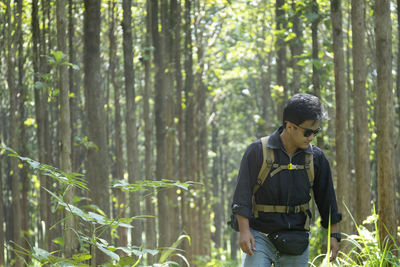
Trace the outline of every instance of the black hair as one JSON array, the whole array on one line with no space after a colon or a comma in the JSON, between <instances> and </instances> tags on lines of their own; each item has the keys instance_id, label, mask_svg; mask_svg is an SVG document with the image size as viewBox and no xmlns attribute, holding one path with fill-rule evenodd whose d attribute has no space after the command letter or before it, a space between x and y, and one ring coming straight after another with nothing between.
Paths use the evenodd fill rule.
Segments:
<instances>
[{"instance_id":1,"label":"black hair","mask_svg":"<svg viewBox=\"0 0 400 267\"><path fill-rule=\"evenodd\" d=\"M318 121L322 120L326 118L323 106L319 98L315 96L308 94L296 94L288 100L284 108L283 113L283 126L288 121L298 125L302 124L305 121L310 120L314 121Z\"/></svg>"}]
</instances>

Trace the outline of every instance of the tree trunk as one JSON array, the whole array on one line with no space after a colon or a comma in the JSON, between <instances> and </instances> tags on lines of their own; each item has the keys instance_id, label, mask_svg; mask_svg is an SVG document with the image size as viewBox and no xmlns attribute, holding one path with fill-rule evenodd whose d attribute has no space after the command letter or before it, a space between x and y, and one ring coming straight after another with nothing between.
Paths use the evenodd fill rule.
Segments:
<instances>
[{"instance_id":1,"label":"tree trunk","mask_svg":"<svg viewBox=\"0 0 400 267\"><path fill-rule=\"evenodd\" d=\"M110 214L109 199L110 194L109 191L107 145L105 124L104 95L100 70L100 1L94 0L85 0L84 27L84 68L85 106L87 115L88 133L88 139L94 143L97 148L90 148L88 152L87 165L87 177L92 200L102 209L107 216ZM102 264L107 260L106 256L98 250L96 250L96 258L94 260L96 264ZM110 232L106 231L100 237L110 241Z\"/></svg>"},{"instance_id":2,"label":"tree trunk","mask_svg":"<svg viewBox=\"0 0 400 267\"><path fill-rule=\"evenodd\" d=\"M171 51L171 53L163 53L164 59L163 59L165 68L169 70L164 75L165 102L169 104L165 106L165 118L166 128L169 129L166 133L166 171L165 175L168 180L176 180L175 171L175 131L173 131L174 127L174 112L175 104L173 87L174 63L173 65L174 48L173 44L174 36L174 24L178 22L175 21L174 13L176 9L176 5L174 8L169 4L167 0L162 0L161 11L162 37L164 40L164 46L163 51ZM166 245L171 245L178 238L179 230L179 206L177 205L178 201L176 190L174 188L162 193L160 195L165 198L164 202L167 203L166 208L166 213L170 219L165 222L167 229Z\"/></svg>"},{"instance_id":3,"label":"tree trunk","mask_svg":"<svg viewBox=\"0 0 400 267\"><path fill-rule=\"evenodd\" d=\"M145 176L147 180L153 180L152 147L151 143L152 137L152 125L150 117L150 98L151 92L150 75L151 77L150 69L150 65L151 55L150 51L151 41L151 7L150 0L146 1L147 16L146 14L146 25L145 48L146 46L145 54L143 62L144 64L145 86L143 94L143 118L145 125L144 124L145 146ZM156 218L148 218L145 224L146 238L146 247L152 249L156 248L157 244L156 222ZM155 216L155 208L153 202L153 195L151 195L146 198L146 214L151 216ZM147 259L149 265L154 263L153 257L149 255Z\"/></svg>"},{"instance_id":4,"label":"tree trunk","mask_svg":"<svg viewBox=\"0 0 400 267\"><path fill-rule=\"evenodd\" d=\"M397 114L400 114L400 75L396 75L396 84L397 106ZM397 0L397 34L398 40L400 37L400 0ZM398 116L399 121L398 124L398 136L396 146L397 155L395 156L400 159L400 149L398 149L400 146L400 116ZM400 192L400 166L397 165L397 172L396 176L397 184L396 188L397 192ZM397 211L397 225L400 225L400 198L397 197L397 205L396 203ZM397 50L397 73L400 73L400 45L398 45Z\"/></svg>"},{"instance_id":5,"label":"tree trunk","mask_svg":"<svg viewBox=\"0 0 400 267\"><path fill-rule=\"evenodd\" d=\"M369 140L368 117L367 106L366 77L365 47L364 42L365 42L364 7L364 0L352 0L351 16L352 20L352 24L353 60L354 98L354 125L355 159L355 168L357 189L356 214L356 220L357 224L361 224L371 213L371 185L369 154Z\"/></svg>"},{"instance_id":6,"label":"tree trunk","mask_svg":"<svg viewBox=\"0 0 400 267\"><path fill-rule=\"evenodd\" d=\"M378 175L378 208L379 220L378 227L382 244L388 234L395 238L397 233L396 216L396 209L394 204L396 200L395 192L394 161L393 133L394 117L392 83L392 29L391 20L390 1L386 0L375 0L375 25L376 47L377 73L377 84L378 88L377 95L377 121Z\"/></svg>"},{"instance_id":7,"label":"tree trunk","mask_svg":"<svg viewBox=\"0 0 400 267\"><path fill-rule=\"evenodd\" d=\"M218 156L218 135L219 137L218 125L214 120L211 125L212 127L211 133L212 137L211 145L211 149L215 154L212 165L212 192L215 200L212 206L212 210L214 213L214 221L215 231L212 236L212 240L213 240L215 244L215 248L219 249L222 245L222 220L223 208L221 205L221 191L222 193L221 181L222 179L219 174L219 170L221 169L220 160Z\"/></svg>"},{"instance_id":8,"label":"tree trunk","mask_svg":"<svg viewBox=\"0 0 400 267\"><path fill-rule=\"evenodd\" d=\"M194 105L194 99L195 99L193 87L194 84L193 67L192 34L191 27L191 0L185 0L185 10L184 15L185 19L184 30L185 34L184 47L184 66L186 75L185 82L186 109L185 116L185 153L186 164L185 169L185 180L196 181L195 174L197 173L196 162L195 131L195 127L194 118L195 114ZM183 228L192 238L195 230L192 226L192 221L194 221L194 209L189 208L191 200L188 192L183 193L181 198L182 208L182 216ZM192 262L194 254L192 248L190 248L188 243L185 243L184 248L186 250L189 261Z\"/></svg>"},{"instance_id":9,"label":"tree trunk","mask_svg":"<svg viewBox=\"0 0 400 267\"><path fill-rule=\"evenodd\" d=\"M71 116L70 114L71 122L77 122L75 123L71 123L71 153L72 171L80 173L81 171L81 151L80 146L74 145L74 139L79 136L78 129L78 125L82 124L80 101L81 96L80 91L78 84L79 75L79 71L74 71L74 68L69 68L69 88L70 92L75 96L70 99L70 108ZM68 0L69 4L68 6L69 18L68 28L69 58L69 62L73 64L77 64L76 60L78 51L75 45L76 40L75 35L75 25L74 12L76 7L73 0Z\"/></svg>"},{"instance_id":10,"label":"tree trunk","mask_svg":"<svg viewBox=\"0 0 400 267\"><path fill-rule=\"evenodd\" d=\"M122 24L123 32L124 67L125 75L125 85L127 104L126 118L127 144L127 160L129 183L134 183L138 181L139 175L138 146L136 124L136 118L135 89L134 84L135 84L133 63L132 36L132 17L131 10L132 4L131 0L123 0L123 20ZM140 215L140 196L138 191L130 194L130 200L131 216L136 216ZM132 237L133 245L141 246L142 240L141 236L143 231L143 225L140 221L139 223L135 223L135 227L132 232Z\"/></svg>"},{"instance_id":11,"label":"tree trunk","mask_svg":"<svg viewBox=\"0 0 400 267\"><path fill-rule=\"evenodd\" d=\"M165 40L163 34L159 32L158 28L159 22L158 18L159 10L159 4L157 0L152 2L151 8L152 23L151 21L154 52L155 84L155 113L156 135L156 145L157 149L156 162L156 178L160 180L165 177L166 171L166 161L167 163L166 154L166 136L167 138L166 127L165 86L165 77L164 52L163 52ZM158 246L167 246L167 225L165 222L167 216L165 198L165 191L159 192L157 197L158 205L158 219L159 241Z\"/></svg>"},{"instance_id":12,"label":"tree trunk","mask_svg":"<svg viewBox=\"0 0 400 267\"><path fill-rule=\"evenodd\" d=\"M120 89L116 79L116 74L118 63L116 38L115 33L115 17L116 1L109 4L111 14L109 34L110 47L109 50L109 70L111 78L110 83L114 90L114 104L115 110L114 117L114 136L113 140L115 141L115 160L114 164L115 170L114 179L119 180L124 180L124 164L123 151L122 128L120 94ZM126 193L122 190L116 189L117 203L115 218L126 218L126 213L125 211L128 206L126 204ZM127 246L127 229L124 227L117 227L118 237L118 246ZM122 251L120 255L124 255Z\"/></svg>"},{"instance_id":13,"label":"tree trunk","mask_svg":"<svg viewBox=\"0 0 400 267\"><path fill-rule=\"evenodd\" d=\"M3 193L3 169L4 155L0 155L0 266L6 266L4 254L5 234L6 232L4 226L5 221L4 212L4 198L5 200ZM0 142L6 141L3 138L2 132L0 132ZM0 108L0 116L2 116L2 111ZM0 117L0 121L2 122L2 120ZM0 65L1 67L1 62Z\"/></svg>"},{"instance_id":14,"label":"tree trunk","mask_svg":"<svg viewBox=\"0 0 400 267\"><path fill-rule=\"evenodd\" d=\"M290 40L291 59L291 63L293 71L292 86L291 84L292 93L295 94L300 91L300 87L302 67L298 63L303 52L303 34L302 23L301 18L302 12L300 7L296 5L296 1L292 0L291 4L293 13L292 20L292 29L294 34L295 32L296 37Z\"/></svg>"},{"instance_id":15,"label":"tree trunk","mask_svg":"<svg viewBox=\"0 0 400 267\"><path fill-rule=\"evenodd\" d=\"M285 37L283 33L277 35L275 44L277 57L277 68L276 81L278 86L282 87L283 91L283 95L282 102L278 103L278 120L281 121L282 119L283 107L287 100L289 94L287 84L287 57ZM279 31L286 29L286 23L285 12L283 8L284 4L285 4L285 0L276 0L276 7L275 11L276 17L276 30Z\"/></svg>"},{"instance_id":16,"label":"tree trunk","mask_svg":"<svg viewBox=\"0 0 400 267\"><path fill-rule=\"evenodd\" d=\"M351 202L350 198L351 194L351 188L347 153L348 149L348 125L347 121L348 115L348 101L345 82L345 66L343 46L342 25L342 17L341 0L331 0L331 11L332 27L333 41L334 61L335 83L336 109L335 129L336 131L336 144L337 180L337 190L339 210L346 214L346 206L350 208ZM352 234L352 224L349 216L344 216L344 219L341 223L341 231L348 234Z\"/></svg>"},{"instance_id":17,"label":"tree trunk","mask_svg":"<svg viewBox=\"0 0 400 267\"><path fill-rule=\"evenodd\" d=\"M60 95L59 125L60 139L60 149L61 153L60 166L63 171L67 173L72 173L71 154L71 130L70 107L68 81L68 70L66 65L61 65L58 67ZM79 246L79 242L76 237L75 233L77 226L76 218L66 210L65 216L64 231L64 252L66 257L70 258L74 254L78 252ZM66 15L65 6L66 4L64 0L60 0L56 2L57 22L57 36L58 50L65 54L67 53L66 38ZM70 204L73 204L73 199L75 194L75 190L72 186L65 194L65 201Z\"/></svg>"},{"instance_id":18,"label":"tree trunk","mask_svg":"<svg viewBox=\"0 0 400 267\"><path fill-rule=\"evenodd\" d=\"M17 88L15 84L15 70L16 44L12 38L13 24L11 21L12 12L10 2L6 1L6 12L8 28L7 29L8 52L7 59L7 82L9 91L10 107L9 123L10 135L10 147L18 151L19 146L18 133L19 118L18 107L18 99ZM20 246L22 246L22 237L21 232L22 228L21 199L21 194L19 185L20 181L20 172L18 166L18 159L12 157L10 161L11 166L12 192L13 226L13 239L14 243L13 246L16 250ZM22 266L22 260L16 256L16 261L15 266Z\"/></svg>"},{"instance_id":19,"label":"tree trunk","mask_svg":"<svg viewBox=\"0 0 400 267\"><path fill-rule=\"evenodd\" d=\"M19 134L19 143L20 147L19 150L22 155L27 155L28 153L27 142L26 138L25 113L25 104L27 96L27 90L24 84L25 74L24 63L25 65L24 44L22 26L23 0L17 2L17 32L16 32L18 47L18 95L19 93L18 112L20 117L19 126L20 131ZM29 249L29 238L28 234L30 217L29 206L28 193L30 186L28 175L28 171L26 167L21 168L21 180L22 184L21 205L22 226L23 239L22 244L25 249ZM25 255L24 259L29 262L29 256Z\"/></svg>"},{"instance_id":20,"label":"tree trunk","mask_svg":"<svg viewBox=\"0 0 400 267\"><path fill-rule=\"evenodd\" d=\"M32 0L32 35L33 47L32 60L34 73L33 78L35 83L41 80L38 78L39 72L42 72L42 66L40 58L42 46L40 40L40 33L38 13L39 9L37 0ZM35 104L35 114L37 126L37 133L38 155L39 162L45 162L45 155L46 151L44 139L44 106L42 105L44 96L41 95L43 90L39 88L35 88L34 94ZM44 237L47 237L46 233L42 231L41 223L42 221L47 222L48 212L47 206L48 200L48 195L44 188L46 181L45 176L39 174L40 183L42 186L40 187L39 210L39 222L38 226L39 230L39 247L47 249L47 239Z\"/></svg>"}]
</instances>

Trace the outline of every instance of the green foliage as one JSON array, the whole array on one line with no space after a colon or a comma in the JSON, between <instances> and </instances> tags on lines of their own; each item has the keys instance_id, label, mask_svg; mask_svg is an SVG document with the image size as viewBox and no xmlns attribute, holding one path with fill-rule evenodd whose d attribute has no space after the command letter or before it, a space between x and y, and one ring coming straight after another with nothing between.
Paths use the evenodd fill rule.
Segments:
<instances>
[{"instance_id":1,"label":"green foliage","mask_svg":"<svg viewBox=\"0 0 400 267\"><path fill-rule=\"evenodd\" d=\"M73 216L79 219L81 223L79 229L71 229L75 234L78 239L82 251L68 259L59 256L59 251L50 252L41 248L35 246L28 250L19 246L14 251L21 259L23 255L28 255L30 259L34 260L43 265L50 264L53 266L90 266L83 262L91 260L90 247L96 247L109 257L109 263L104 266L139 266L146 254L155 255L160 255L159 262L153 266L179 266L176 262L169 260L172 257L179 257L189 266L191 266L178 248L182 241L186 239L190 242L190 237L187 235L181 235L170 247L157 249L148 249L141 247L134 246L126 247L116 247L112 245L106 240L100 237L106 229L116 229L119 227L132 228L131 221L146 218L146 216L137 216L130 218L108 218L95 204L91 204L79 207L77 206L82 198L75 198L73 203L67 203L64 198L65 194L70 188L75 187L87 191L86 182L83 176L77 173L69 174L49 165L43 164L27 157L20 156L17 152L10 148L5 146L0 146L1 155L7 152L8 157L14 157L27 164L38 174L47 176L54 179L58 182L63 185L65 189L58 193L44 188L52 197L60 209L65 211L65 218L57 223L61 223L69 217ZM129 184L123 181L118 181L113 187L126 191L134 192L147 190L149 189L158 190L175 187L187 190L191 182L182 183L165 179L161 181L140 181L136 184ZM59 236L54 242L59 245L64 246L64 240ZM118 252L122 252L129 256L120 256Z\"/></svg>"},{"instance_id":2,"label":"green foliage","mask_svg":"<svg viewBox=\"0 0 400 267\"><path fill-rule=\"evenodd\" d=\"M389 235L381 244L381 234L378 230L378 216L376 213L374 208L371 215L364 221L362 225L358 225L355 223L357 231L357 234L351 235L342 234L347 238L342 239L342 246L349 245L350 248L347 253L340 251L338 256L335 262L329 264L332 266L365 266L369 267L382 266L400 266L400 247L396 244L395 237ZM310 259L313 259L310 266L320 266L321 260L327 257L328 251L327 255L322 253L320 255L310 254ZM310 243L314 250L318 242L313 242L313 237ZM369 230L368 225L372 225L373 230ZM328 232L325 236L329 236ZM397 235L400 236L400 231Z\"/></svg>"}]
</instances>

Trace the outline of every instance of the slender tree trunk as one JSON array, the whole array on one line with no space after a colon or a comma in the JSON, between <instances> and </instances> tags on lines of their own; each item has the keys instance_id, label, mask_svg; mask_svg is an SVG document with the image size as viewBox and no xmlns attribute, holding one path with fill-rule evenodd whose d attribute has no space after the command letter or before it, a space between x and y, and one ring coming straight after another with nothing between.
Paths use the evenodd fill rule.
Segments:
<instances>
[{"instance_id":1,"label":"slender tree trunk","mask_svg":"<svg viewBox=\"0 0 400 267\"><path fill-rule=\"evenodd\" d=\"M293 13L292 20L292 27L293 31L296 35L296 37L290 41L291 59L291 64L293 69L293 73L292 84L291 86L293 94L300 92L300 87L302 67L298 63L303 52L303 33L301 17L302 9L297 5L295 0L292 0L291 4Z\"/></svg>"},{"instance_id":2,"label":"slender tree trunk","mask_svg":"<svg viewBox=\"0 0 400 267\"><path fill-rule=\"evenodd\" d=\"M172 51L169 53L163 53L164 58L163 59L165 68L168 70L164 76L165 100L167 104L165 107L165 121L167 129L174 129L174 112L175 104L173 87L174 63L173 65L174 48L173 44L174 36L174 28L175 20L174 13L176 9L175 6L173 11L172 7L167 0L161 0L161 11L162 37L164 40L164 46L163 51ZM177 194L175 189L171 189L165 192L159 193L161 197L165 198L164 202L167 203L165 216L167 213L170 219L164 222L167 226L167 232L166 241L167 245L171 245L178 238L179 230L179 211ZM166 171L165 175L168 180L176 180L175 171L175 131L171 130L166 130ZM163 218L164 214L159 217Z\"/></svg>"},{"instance_id":3,"label":"slender tree trunk","mask_svg":"<svg viewBox=\"0 0 400 267\"><path fill-rule=\"evenodd\" d=\"M83 122L80 117L80 100L81 96L80 91L78 84L78 78L79 72L74 70L73 68L69 68L69 89L74 97L70 98L70 102L71 122L76 122L71 124L71 152L72 170L75 172L81 172L80 168L81 166L80 150L80 146L74 145L74 138L79 136L78 129L78 125ZM75 8L74 0L68 0L69 3L68 8L69 18L68 27L69 62L73 64L77 64L76 59L76 54L78 51L75 45L75 21L74 16Z\"/></svg>"},{"instance_id":4,"label":"slender tree trunk","mask_svg":"<svg viewBox=\"0 0 400 267\"><path fill-rule=\"evenodd\" d=\"M42 72L42 66L40 58L41 48L39 21L38 14L39 8L37 0L32 0L32 32L33 48L32 59L33 65L34 75L33 79L35 83L41 80L38 77L40 72ZM37 134L38 154L39 162L45 162L45 151L46 151L44 139L44 106L42 105L44 96L42 96L42 90L38 88L35 88L34 96L35 102L35 114L37 126ZM39 247L47 249L47 239L44 237L47 237L46 232L44 232L41 226L42 221L46 222L48 215L47 210L48 196L47 192L43 188L46 182L45 176L39 174L40 183L42 186L40 187L39 210L39 221L38 225L39 231Z\"/></svg>"},{"instance_id":5,"label":"slender tree trunk","mask_svg":"<svg viewBox=\"0 0 400 267\"><path fill-rule=\"evenodd\" d=\"M96 144L97 148L90 148L88 152L87 169L87 176L92 200L102 209L107 216L110 214L109 199L108 161L107 148L106 131L104 122L106 117L104 107L104 92L102 88L100 69L100 1L94 0L85 0L84 27L84 70L85 76L84 80L85 94L85 106L87 115L88 129L88 139ZM97 249L96 254L95 263L98 264L104 263L108 258ZM108 230L99 237L109 240L111 235Z\"/></svg>"},{"instance_id":6,"label":"slender tree trunk","mask_svg":"<svg viewBox=\"0 0 400 267\"><path fill-rule=\"evenodd\" d=\"M194 105L194 92L193 88L194 84L193 67L192 35L191 26L191 11L192 9L190 0L185 0L185 10L184 15L185 19L184 30L185 34L184 47L184 66L186 75L185 80L185 95L186 101L185 124L185 157L186 161L185 172L185 179L188 180L195 181L196 165L195 129L194 118L195 114ZM182 208L182 214L183 228L191 237L195 230L192 226L191 219L195 218L192 215L194 209L190 209L190 196L187 192L183 193L181 198ZM189 261L192 262L193 258L193 251L186 242L184 248L186 250Z\"/></svg>"},{"instance_id":7,"label":"slender tree trunk","mask_svg":"<svg viewBox=\"0 0 400 267\"><path fill-rule=\"evenodd\" d=\"M150 0L146 1L147 16L146 14L146 26L145 47L146 47L144 60L143 62L144 64L145 86L143 94L143 117L145 125L144 127L145 143L145 175L147 180L153 180L152 147L151 143L152 137L152 125L150 117L150 103L151 87L150 80L151 72L150 74L151 55L150 51L151 41L151 7ZM146 234L146 247L153 249L157 247L157 242L156 223L155 218L149 218L146 222L145 226ZM151 195L146 198L146 214L151 216L155 216L155 208L153 202L153 195ZM152 256L148 256L148 264L150 265L154 263L154 260Z\"/></svg>"},{"instance_id":8,"label":"slender tree trunk","mask_svg":"<svg viewBox=\"0 0 400 267\"><path fill-rule=\"evenodd\" d=\"M126 120L127 142L127 154L129 183L134 183L138 181L139 177L138 145L137 137L136 122L135 85L134 68L133 64L132 35L131 28L132 30L132 17L131 10L132 4L131 0L123 0L123 20L122 24L123 32L124 67L125 75L125 86L127 103ZM131 216L136 216L140 215L140 196L138 192L136 192L130 195L130 200ZM135 223L135 227L132 232L132 237L133 245L142 245L142 239L143 225L140 221L139 223Z\"/></svg>"},{"instance_id":9,"label":"slender tree trunk","mask_svg":"<svg viewBox=\"0 0 400 267\"><path fill-rule=\"evenodd\" d=\"M371 213L371 209L370 205L371 199L371 188L370 184L371 179L370 175L369 150L369 137L367 105L366 78L365 45L365 33L364 16L365 12L363 0L352 0L352 17L352 24L353 60L354 98L354 125L355 159L355 167L357 188L356 215L356 220L357 224L361 224Z\"/></svg>"},{"instance_id":10,"label":"slender tree trunk","mask_svg":"<svg viewBox=\"0 0 400 267\"><path fill-rule=\"evenodd\" d=\"M63 171L67 173L72 173L71 154L71 128L69 95L68 80L68 70L66 65L60 65L58 68L59 79L60 97L59 123L61 139L60 140L60 149L61 153L60 166ZM67 210L65 214L64 235L64 252L66 257L70 258L74 254L78 252L79 246L79 242L74 231L76 231L77 225L75 217L70 214ZM64 0L60 0L56 2L57 22L57 36L58 50L65 54L67 53L66 36L66 12L65 8L66 4ZM65 199L67 203L72 204L75 193L75 189L72 187L65 193Z\"/></svg>"},{"instance_id":11,"label":"slender tree trunk","mask_svg":"<svg viewBox=\"0 0 400 267\"><path fill-rule=\"evenodd\" d=\"M3 182L3 169L4 155L0 155L0 266L4 266L6 265L5 260L4 248L5 236L5 230L4 225L5 221L4 212L4 205ZM1 142L5 141L1 132L0 133L0 142ZM2 111L0 108L0 116L2 115ZM2 122L2 118L0 118L1 123ZM1 68L1 64L0 62L0 66Z\"/></svg>"},{"instance_id":12,"label":"slender tree trunk","mask_svg":"<svg viewBox=\"0 0 400 267\"><path fill-rule=\"evenodd\" d=\"M348 147L348 122L347 124L348 113L347 109L348 103L345 81L345 66L343 46L342 23L342 15L341 0L331 0L331 13L333 36L334 65L335 79L336 112L335 126L336 132L336 144L337 180L337 190L339 210L345 213L346 211L346 206L350 208L351 202L350 198L351 194L351 189L349 173L349 168L347 155ZM350 234L352 233L352 228L351 221L348 216L344 216L344 220L341 224L341 231Z\"/></svg>"},{"instance_id":13,"label":"slender tree trunk","mask_svg":"<svg viewBox=\"0 0 400 267\"><path fill-rule=\"evenodd\" d=\"M114 126L115 154L115 160L114 164L115 168L115 174L114 178L118 180L124 180L124 164L123 151L122 128L120 94L120 89L116 79L116 74L118 61L117 52L117 46L115 32L115 17L116 1L115 2L109 3L111 11L111 22L109 31L110 49L110 67L109 67L111 79L111 84L114 90L114 103L115 111ZM125 218L126 211L126 193L120 189L116 190L117 200L117 208L114 217L119 218ZM117 229L119 239L117 243L120 246L127 246L127 230L124 226ZM122 251L120 255L124 255Z\"/></svg>"},{"instance_id":14,"label":"slender tree trunk","mask_svg":"<svg viewBox=\"0 0 400 267\"><path fill-rule=\"evenodd\" d=\"M24 49L24 43L22 27L23 1L22 0L17 2L17 32L16 32L18 47L17 46L18 52L18 92L19 96L18 107L18 112L20 117L19 124L19 143L20 147L19 150L22 155L27 155L28 151L26 137L25 116L25 103L27 96L27 90L24 85L25 73L24 66L25 62ZM25 249L29 249L29 236L27 235L29 228L29 221L30 215L29 209L28 192L30 187L27 169L25 166L21 170L21 176L22 188L21 201L22 231L23 237L22 244ZM28 263L29 260L29 256L25 255L24 258Z\"/></svg>"},{"instance_id":15,"label":"slender tree trunk","mask_svg":"<svg viewBox=\"0 0 400 267\"><path fill-rule=\"evenodd\" d=\"M214 120L211 125L212 127L211 133L212 137L211 150L217 155L213 158L212 169L212 185L213 183L212 192L215 200L212 206L212 210L214 213L214 221L215 231L212 236L212 240L213 240L217 249L221 248L222 244L222 220L223 208L221 205L221 190L222 192L221 182L222 178L219 175L219 170L221 169L220 162L218 155L218 135L219 137L218 124Z\"/></svg>"},{"instance_id":16,"label":"slender tree trunk","mask_svg":"<svg viewBox=\"0 0 400 267\"><path fill-rule=\"evenodd\" d=\"M10 113L9 117L10 143L11 148L18 150L19 146L18 133L19 118L18 109L18 90L15 84L15 69L16 47L15 39L12 36L13 27L11 22L12 10L10 5L10 1L6 1L6 12L8 27L7 38L8 44L7 67L7 81L9 92ZM13 241L16 243L12 246L16 249L22 245L22 236L21 232L22 228L21 199L21 194L19 185L20 181L20 172L18 166L18 161L15 157L10 159L11 166L12 192L13 225ZM16 261L15 266L23 266L20 257L15 256Z\"/></svg>"},{"instance_id":17,"label":"slender tree trunk","mask_svg":"<svg viewBox=\"0 0 400 267\"><path fill-rule=\"evenodd\" d=\"M396 200L395 192L394 165L394 151L393 142L394 132L393 103L392 80L392 29L391 18L390 1L386 0L375 0L375 25L376 47L377 73L378 88L377 95L377 121L378 175L378 210L379 218L378 227L382 244L388 233L395 238L397 233L396 216L396 209L394 204Z\"/></svg>"},{"instance_id":18,"label":"slender tree trunk","mask_svg":"<svg viewBox=\"0 0 400 267\"><path fill-rule=\"evenodd\" d=\"M289 94L287 84L287 55L285 38L284 34L280 33L282 34L277 35L275 44L277 56L277 69L276 80L277 84L283 88L283 97L282 102L278 103L278 119L280 122L282 118L283 106L287 99ZM285 0L276 0L276 8L275 12L276 16L276 30L278 31L286 29L286 23L285 12L283 8L284 4L285 4Z\"/></svg>"},{"instance_id":19,"label":"slender tree trunk","mask_svg":"<svg viewBox=\"0 0 400 267\"><path fill-rule=\"evenodd\" d=\"M151 9L152 23L151 21L154 52L155 84L155 113L156 135L156 145L157 149L156 162L156 179L162 179L166 175L166 161L167 163L166 154L167 150L166 143L166 119L165 115L166 111L165 104L165 69L163 52L165 40L163 34L159 32L158 28L159 22L158 18L159 10L159 5L158 1L152 1ZM165 222L167 214L166 214L165 191L163 192L159 192L157 197L158 203L158 219L159 241L158 246L167 246L167 225Z\"/></svg>"},{"instance_id":20,"label":"slender tree trunk","mask_svg":"<svg viewBox=\"0 0 400 267\"><path fill-rule=\"evenodd\" d=\"M396 75L396 84L397 106L397 114L400 114L400 75ZM398 40L400 37L400 0L397 0L397 34ZM396 157L400 159L400 148L399 150L400 144L400 116L398 116L398 121L399 119L398 126L398 135L396 147L397 154ZM397 167L397 172L396 176L397 184L397 192L400 192L400 168L396 163ZM397 205L396 203L397 209L397 225L400 225L400 198L397 197ZM400 73L400 45L398 45L397 50L397 73Z\"/></svg>"}]
</instances>

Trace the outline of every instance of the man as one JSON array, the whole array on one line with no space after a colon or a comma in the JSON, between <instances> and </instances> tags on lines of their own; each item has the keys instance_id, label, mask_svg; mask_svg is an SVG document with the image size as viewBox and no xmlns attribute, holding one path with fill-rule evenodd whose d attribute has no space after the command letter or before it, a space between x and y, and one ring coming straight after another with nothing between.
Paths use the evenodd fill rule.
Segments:
<instances>
[{"instance_id":1,"label":"man","mask_svg":"<svg viewBox=\"0 0 400 267\"><path fill-rule=\"evenodd\" d=\"M324 228L328 227L330 216L331 230L332 234L330 240L332 254L330 259L334 260L337 256L340 239L337 224L341 219L341 215L338 211L335 193L328 161L321 149L310 144L320 129L320 121L325 118L321 102L317 97L307 94L296 94L285 105L283 113L283 125L274 132L268 139L265 145L273 154L274 162L264 182L260 182L258 176L263 163L263 148L260 140L253 143L248 147L242 159L232 205L232 212L237 218L240 234L240 247L244 253L243 266L271 266L272 262L276 266L308 266L308 221L311 215L308 205L311 190L312 191L321 216L321 223ZM258 183L259 187L253 196L254 186ZM314 174L309 173L312 165ZM306 245L296 244L301 242ZM314 179L310 180L311 175Z\"/></svg>"}]
</instances>

